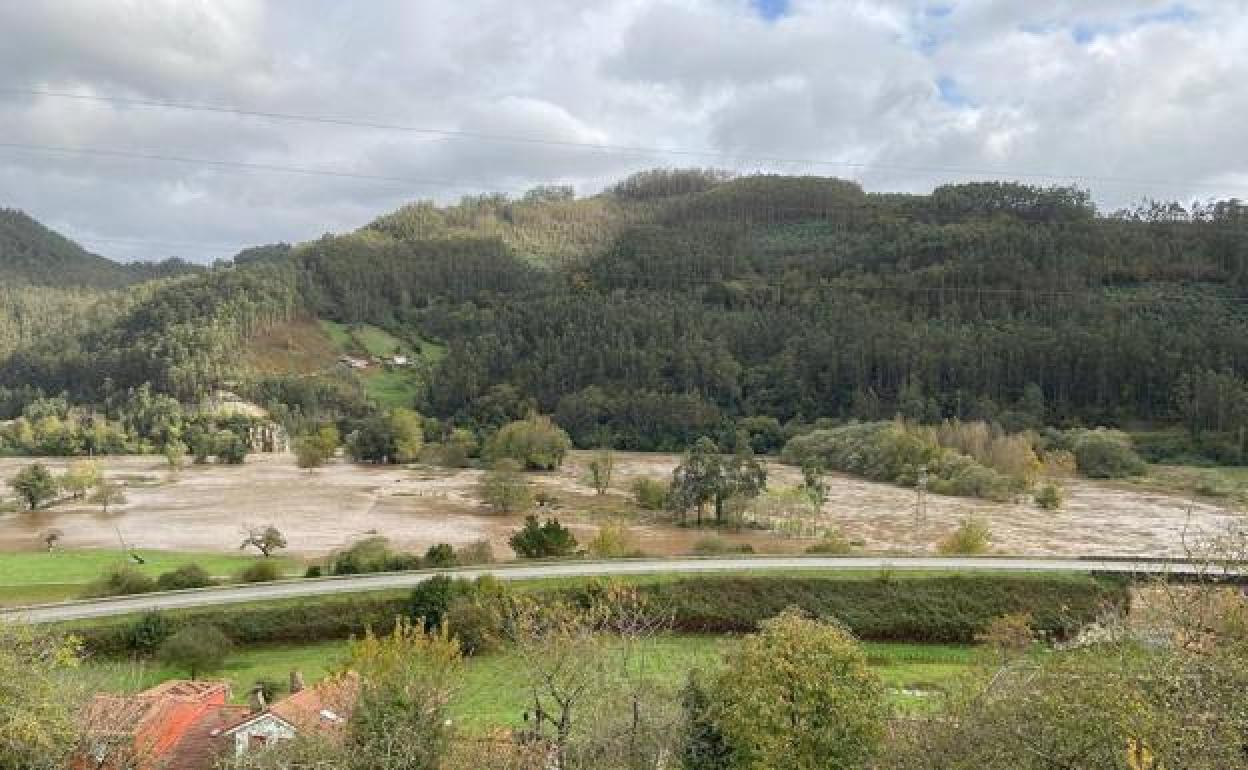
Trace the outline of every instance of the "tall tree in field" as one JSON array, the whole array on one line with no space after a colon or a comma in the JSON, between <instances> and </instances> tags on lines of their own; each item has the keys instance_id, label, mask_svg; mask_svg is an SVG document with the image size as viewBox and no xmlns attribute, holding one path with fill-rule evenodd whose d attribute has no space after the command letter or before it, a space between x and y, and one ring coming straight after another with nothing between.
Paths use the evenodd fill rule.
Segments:
<instances>
[{"instance_id":1,"label":"tall tree in field","mask_svg":"<svg viewBox=\"0 0 1248 770\"><path fill-rule=\"evenodd\" d=\"M58 492L59 487L58 483L46 466L40 463L35 463L23 469L13 478L8 483L29 510L34 511L55 498Z\"/></svg>"},{"instance_id":2,"label":"tall tree in field","mask_svg":"<svg viewBox=\"0 0 1248 770\"><path fill-rule=\"evenodd\" d=\"M250 547L256 549L265 557L270 557L276 551L287 547L287 541L281 530L271 525L263 527L252 527L245 531L245 536L238 549L244 550Z\"/></svg>"}]
</instances>

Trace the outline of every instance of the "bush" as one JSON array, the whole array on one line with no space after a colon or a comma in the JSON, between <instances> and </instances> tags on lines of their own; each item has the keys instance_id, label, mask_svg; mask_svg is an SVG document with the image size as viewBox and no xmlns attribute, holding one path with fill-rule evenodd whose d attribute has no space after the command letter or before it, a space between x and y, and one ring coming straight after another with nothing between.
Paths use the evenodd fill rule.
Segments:
<instances>
[{"instance_id":1,"label":"bush","mask_svg":"<svg viewBox=\"0 0 1248 770\"><path fill-rule=\"evenodd\" d=\"M962 521L956 529L938 543L937 549L940 553L950 555L976 555L986 553L989 549L991 533L986 524L972 517L968 517Z\"/></svg>"},{"instance_id":2,"label":"bush","mask_svg":"<svg viewBox=\"0 0 1248 770\"><path fill-rule=\"evenodd\" d=\"M740 543L735 543L717 535L710 535L700 539L692 546L692 553L699 555L754 554L754 549L750 544Z\"/></svg>"},{"instance_id":3,"label":"bush","mask_svg":"<svg viewBox=\"0 0 1248 770\"><path fill-rule=\"evenodd\" d=\"M899 421L852 424L830 429L820 429L793 438L784 447L781 460L794 466L816 463L823 467L855 474L872 480L915 485L919 467L927 467L930 490L937 493L1006 501L1029 486L1040 465L1027 439L1020 437L985 438L981 447L976 437L987 428L973 430L968 426L951 423L938 429L912 425ZM943 432L948 441L975 448L985 459L1008 469L1010 474L989 466L955 448L942 446L939 439Z\"/></svg>"},{"instance_id":4,"label":"bush","mask_svg":"<svg viewBox=\"0 0 1248 770\"><path fill-rule=\"evenodd\" d=\"M330 561L330 573L334 575L346 575L419 569L422 562L417 555L393 550L387 537L375 536L357 541L344 551L334 554Z\"/></svg>"},{"instance_id":5,"label":"bush","mask_svg":"<svg viewBox=\"0 0 1248 770\"><path fill-rule=\"evenodd\" d=\"M506 605L509 593L504 583L493 576L486 575L479 578L469 586L462 584L446 611L445 625L459 641L464 652L471 655L499 651L506 641L505 629Z\"/></svg>"},{"instance_id":6,"label":"bush","mask_svg":"<svg viewBox=\"0 0 1248 770\"><path fill-rule=\"evenodd\" d=\"M631 488L633 496L639 507L646 510L660 511L666 509L670 484L664 481L643 477L634 479Z\"/></svg>"},{"instance_id":7,"label":"bush","mask_svg":"<svg viewBox=\"0 0 1248 770\"><path fill-rule=\"evenodd\" d=\"M514 551L522 558L557 558L570 556L574 553L578 544L573 534L556 519L549 519L543 524L534 516L528 516L523 528L512 535L509 542Z\"/></svg>"},{"instance_id":8,"label":"bush","mask_svg":"<svg viewBox=\"0 0 1248 770\"><path fill-rule=\"evenodd\" d=\"M438 628L442 623L448 609L455 596L469 592L471 584L467 581L454 580L445 575L436 575L417 584L413 589L410 600L409 615L414 620L423 620L424 626L427 630Z\"/></svg>"},{"instance_id":9,"label":"bush","mask_svg":"<svg viewBox=\"0 0 1248 770\"><path fill-rule=\"evenodd\" d=\"M264 560L255 562L244 569L240 574L240 580L245 583L252 583L269 582L277 580L281 578L282 574L277 564L268 560Z\"/></svg>"},{"instance_id":10,"label":"bush","mask_svg":"<svg viewBox=\"0 0 1248 770\"><path fill-rule=\"evenodd\" d=\"M1147 466L1131 446L1129 438L1121 432L1102 429L1091 431L1083 431L1075 438L1073 448L1078 469L1081 474L1090 478L1122 478L1141 475L1147 471Z\"/></svg>"},{"instance_id":11,"label":"bush","mask_svg":"<svg viewBox=\"0 0 1248 770\"><path fill-rule=\"evenodd\" d=\"M870 640L957 643L970 643L995 618L1011 613L1030 612L1036 629L1062 637L1099 618L1107 609L1127 607L1128 581L1077 575L974 575L883 580L742 576L700 576L640 587L649 604L671 614L675 631L694 633L742 633L754 631L758 622L795 605L818 617L839 619L860 637ZM151 651L172 633L189 625L213 624L239 645L298 644L358 636L368 629L387 629L412 610L411 597L331 596L278 604L185 610L166 616L150 612L132 623L101 621L96 625L81 623L73 630L93 657L120 658ZM584 605L589 601L589 585L536 591L537 599L558 599ZM451 631L458 634L456 616L457 597L448 613Z\"/></svg>"},{"instance_id":12,"label":"bush","mask_svg":"<svg viewBox=\"0 0 1248 770\"><path fill-rule=\"evenodd\" d=\"M88 585L84 594L87 598L131 595L152 592L158 590L156 581L133 566L122 564L112 568L105 574Z\"/></svg>"},{"instance_id":13,"label":"bush","mask_svg":"<svg viewBox=\"0 0 1248 770\"><path fill-rule=\"evenodd\" d=\"M304 575L305 578L319 578L323 577L323 568L319 565L309 565L306 569Z\"/></svg>"},{"instance_id":14,"label":"bush","mask_svg":"<svg viewBox=\"0 0 1248 770\"><path fill-rule=\"evenodd\" d=\"M638 557L644 555L635 534L620 522L606 522L600 528L596 535L588 544L588 553L594 557L606 559Z\"/></svg>"},{"instance_id":15,"label":"bush","mask_svg":"<svg viewBox=\"0 0 1248 770\"><path fill-rule=\"evenodd\" d=\"M161 574L156 581L158 589L164 591L200 588L213 586L218 583L203 568L196 564L189 564Z\"/></svg>"},{"instance_id":16,"label":"bush","mask_svg":"<svg viewBox=\"0 0 1248 770\"><path fill-rule=\"evenodd\" d=\"M233 644L219 629L211 625L192 625L183 628L165 641L158 650L157 656L165 665L186 669L192 680L200 674L219 670L232 650Z\"/></svg>"},{"instance_id":17,"label":"bush","mask_svg":"<svg viewBox=\"0 0 1248 770\"><path fill-rule=\"evenodd\" d=\"M493 563L495 560L492 546L489 540L484 539L469 544L456 549L456 560L458 564L467 566Z\"/></svg>"},{"instance_id":18,"label":"bush","mask_svg":"<svg viewBox=\"0 0 1248 770\"><path fill-rule=\"evenodd\" d=\"M549 417L535 416L528 419L509 423L498 430L487 443L484 452L485 457L493 461L508 458L520 463L524 468L532 470L553 470L559 467L572 445L567 433L552 422Z\"/></svg>"},{"instance_id":19,"label":"bush","mask_svg":"<svg viewBox=\"0 0 1248 770\"><path fill-rule=\"evenodd\" d=\"M483 475L479 491L484 502L497 513L509 513L526 511L533 506L533 495L528 483L521 471L520 463L512 459L505 458L495 462L490 470Z\"/></svg>"},{"instance_id":20,"label":"bush","mask_svg":"<svg viewBox=\"0 0 1248 770\"><path fill-rule=\"evenodd\" d=\"M854 549L853 545L838 532L828 532L817 542L807 547L804 553L815 555L844 555L852 553Z\"/></svg>"},{"instance_id":21,"label":"bush","mask_svg":"<svg viewBox=\"0 0 1248 770\"><path fill-rule=\"evenodd\" d=\"M1051 483L1046 483L1039 488L1034 497L1035 503L1041 508L1047 510L1058 510L1064 505L1064 494L1062 490L1058 485Z\"/></svg>"},{"instance_id":22,"label":"bush","mask_svg":"<svg viewBox=\"0 0 1248 770\"><path fill-rule=\"evenodd\" d=\"M440 569L454 567L457 563L457 557L452 546L445 543L441 543L430 547L427 551L422 561L422 566L427 569Z\"/></svg>"}]
</instances>

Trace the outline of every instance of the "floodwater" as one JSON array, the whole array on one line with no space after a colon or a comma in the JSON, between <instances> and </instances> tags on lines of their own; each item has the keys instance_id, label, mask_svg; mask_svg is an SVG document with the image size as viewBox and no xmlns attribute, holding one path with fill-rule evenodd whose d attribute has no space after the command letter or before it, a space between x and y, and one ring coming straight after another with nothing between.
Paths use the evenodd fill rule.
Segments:
<instances>
[{"instance_id":1,"label":"floodwater","mask_svg":"<svg viewBox=\"0 0 1248 770\"><path fill-rule=\"evenodd\" d=\"M126 483L128 502L105 515L87 503L62 503L42 512L0 514L0 550L37 549L39 533L54 527L64 532L64 547L113 547L121 537L134 547L219 552L236 548L246 527L274 525L286 535L292 553L317 556L374 533L388 537L401 547L419 551L439 541L459 545L489 539L499 557L510 553L505 543L523 517L492 515L477 497L481 471L357 466L338 460L315 472L297 469L290 455L252 455L243 466L190 466L175 475L158 456L103 458L106 476ZM1067 503L1061 511L1044 511L1027 502L1007 504L929 494L925 522L916 521L915 490L835 475L829 478L829 498L818 520L873 551L928 551L964 517L974 514L990 527L994 550L1015 554L1054 555L1182 555L1184 534L1223 532L1236 518L1235 512L1214 504L1083 480L1066 481ZM592 537L598 517L579 512L593 507L593 492L582 480L591 452L574 452L559 472L532 475L536 483L560 497L560 507L550 513L571 526L583 543ZM621 509L631 480L637 476L669 477L678 457L664 454L616 453L612 497ZM684 553L707 532L673 527L653 515L633 527L643 551L654 554ZM726 536L766 552L799 552L808 542L761 531ZM796 469L772 464L769 469L773 488L800 482ZM0 478L11 478L29 459L0 459ZM43 461L59 471L69 461L54 459Z\"/></svg>"}]
</instances>

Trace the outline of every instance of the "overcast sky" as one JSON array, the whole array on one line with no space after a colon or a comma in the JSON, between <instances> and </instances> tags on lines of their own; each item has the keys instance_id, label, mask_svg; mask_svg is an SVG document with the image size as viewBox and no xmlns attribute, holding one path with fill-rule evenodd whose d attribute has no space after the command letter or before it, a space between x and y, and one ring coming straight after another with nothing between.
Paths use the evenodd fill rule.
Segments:
<instances>
[{"instance_id":1,"label":"overcast sky","mask_svg":"<svg viewBox=\"0 0 1248 770\"><path fill-rule=\"evenodd\" d=\"M1092 190L1103 209L1151 198L1248 197L1248 0L1191 0L1183 3L1116 0L960 0L941 2L806 0L376 0L127 0L0 1L0 145L0 206L21 208L99 253L122 259L178 255L205 262L245 246L351 229L408 200L489 191L519 192L538 183L567 183L588 194L631 170L656 166L714 166L746 171L828 174L858 179L870 190L920 191L954 179L1013 178L1044 184L1076 182ZM658 154L292 121L30 94L34 90L126 100L170 101L567 143L706 151L714 155ZM387 181L36 150L31 145L323 170L406 180Z\"/></svg>"}]
</instances>

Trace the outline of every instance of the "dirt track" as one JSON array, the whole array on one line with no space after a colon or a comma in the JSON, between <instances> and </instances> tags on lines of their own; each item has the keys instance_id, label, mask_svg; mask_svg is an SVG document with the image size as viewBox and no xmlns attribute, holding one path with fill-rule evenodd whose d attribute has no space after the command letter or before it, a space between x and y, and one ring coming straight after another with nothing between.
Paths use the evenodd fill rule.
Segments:
<instances>
[{"instance_id":1,"label":"dirt track","mask_svg":"<svg viewBox=\"0 0 1248 770\"><path fill-rule=\"evenodd\" d=\"M361 467L338 461L313 473L296 469L289 455L252 455L244 466L192 466L174 476L157 457L108 458L106 474L127 483L129 502L106 517L91 505L65 503L38 514L0 514L0 550L35 549L38 533L52 526L64 531L66 547L114 546L119 528L127 541L145 548L218 551L234 548L248 524L274 524L288 536L292 553L323 554L366 534L384 534L403 547L422 549L436 542L461 544L489 538L500 555L508 553L505 543L521 517L491 515L477 500L475 489L481 472ZM874 551L928 550L965 515L974 514L989 522L996 551L1019 554L1100 554L1179 555L1189 506L1193 531L1224 531L1234 513L1215 505L1080 480L1067 482L1068 502L1063 511L1046 512L1030 504L1005 504L930 495L927 522L915 535L913 490L838 476L830 480L830 497L821 519ZM575 452L561 471L533 477L563 501L557 514L586 540L597 518L578 512L601 506L581 480L588 454ZM614 505L622 508L629 480L640 475L666 477L677 460L673 455L617 454ZM684 553L704 532L678 529L653 518L637 524L643 550L655 554ZM769 552L799 551L805 542L756 532L730 537ZM772 487L796 484L800 477L795 469L773 465L769 474ZM10 477L29 460L0 459L0 478ZM64 467L65 461L49 460L49 466Z\"/></svg>"}]
</instances>

